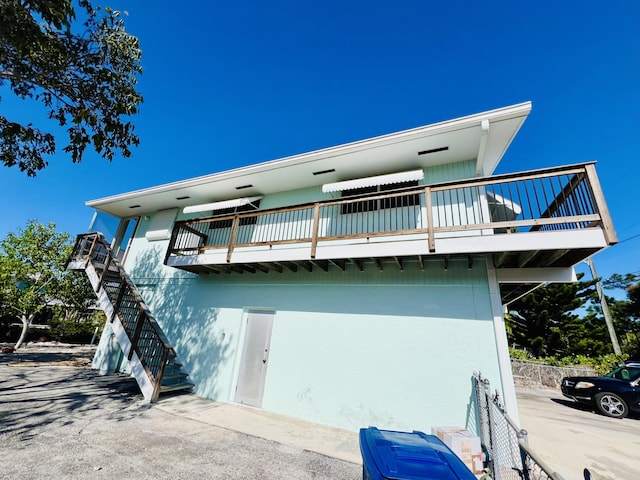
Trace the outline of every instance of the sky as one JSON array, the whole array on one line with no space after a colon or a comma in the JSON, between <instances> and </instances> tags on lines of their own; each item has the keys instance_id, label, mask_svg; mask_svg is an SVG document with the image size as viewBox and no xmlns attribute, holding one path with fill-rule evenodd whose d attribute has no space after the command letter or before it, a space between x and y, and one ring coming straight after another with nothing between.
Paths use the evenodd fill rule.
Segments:
<instances>
[{"instance_id":1,"label":"sky","mask_svg":"<svg viewBox=\"0 0 640 480\"><path fill-rule=\"evenodd\" d=\"M109 2L112 8L127 11L126 30L140 38L143 72L138 85L145 101L134 121L141 143L128 159L119 157L109 162L88 151L81 164L74 164L61 150L65 138L58 138L59 153L49 159L49 166L32 179L15 168L0 167L0 239L26 225L28 219L56 223L58 230L76 234L86 232L93 214L85 201L284 157L528 101L533 103L533 110L495 172L508 173L594 160L620 242L593 257L599 275L606 278L614 273L640 273L640 214L637 207L640 172L640 0L536 2L514 0L489 2L405 0L389 1L368 0L308 2L288 1L180 2L138 0ZM51 127L37 105L16 101L4 87L0 89L0 114L45 129ZM585 264L576 270L588 272Z\"/></svg>"}]
</instances>

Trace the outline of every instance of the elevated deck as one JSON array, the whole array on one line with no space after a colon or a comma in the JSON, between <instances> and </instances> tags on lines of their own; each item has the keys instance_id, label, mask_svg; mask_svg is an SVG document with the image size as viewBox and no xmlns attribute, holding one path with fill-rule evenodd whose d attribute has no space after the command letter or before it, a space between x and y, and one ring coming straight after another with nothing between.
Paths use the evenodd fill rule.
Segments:
<instances>
[{"instance_id":1,"label":"elevated deck","mask_svg":"<svg viewBox=\"0 0 640 480\"><path fill-rule=\"evenodd\" d=\"M496 269L541 269L570 267L617 241L593 162L578 165L399 189L383 193L360 195L281 208L207 217L176 223L165 258L166 265L196 273L232 274L292 271L326 271L330 268L344 269L351 263L361 270L368 268L425 268L425 260L438 258L445 264L452 258L464 257L472 264L474 257L485 256ZM504 282L503 301L518 295L528 285L515 282Z\"/></svg>"}]
</instances>

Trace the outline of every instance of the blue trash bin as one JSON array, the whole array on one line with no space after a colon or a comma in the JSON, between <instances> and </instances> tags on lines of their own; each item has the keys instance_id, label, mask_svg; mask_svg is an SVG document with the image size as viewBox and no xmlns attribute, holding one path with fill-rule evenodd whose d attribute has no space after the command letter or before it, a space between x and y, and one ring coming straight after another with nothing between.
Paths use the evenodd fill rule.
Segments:
<instances>
[{"instance_id":1,"label":"blue trash bin","mask_svg":"<svg viewBox=\"0 0 640 480\"><path fill-rule=\"evenodd\" d=\"M420 432L404 432L381 430L375 427L361 428L359 438L363 464L363 480L476 480L476 476L469 469L438 437Z\"/></svg>"}]
</instances>

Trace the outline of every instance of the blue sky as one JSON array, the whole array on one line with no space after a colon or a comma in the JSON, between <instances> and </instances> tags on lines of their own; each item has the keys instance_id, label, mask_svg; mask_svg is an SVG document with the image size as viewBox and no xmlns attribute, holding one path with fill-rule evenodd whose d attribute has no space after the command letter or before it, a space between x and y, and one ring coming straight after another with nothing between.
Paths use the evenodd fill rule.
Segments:
<instances>
[{"instance_id":1,"label":"blue sky","mask_svg":"<svg viewBox=\"0 0 640 480\"><path fill-rule=\"evenodd\" d=\"M475 2L381 1L254 1L185 3L139 1L109 3L114 9L128 10L127 29L141 40L144 72L138 87L146 100L134 121L142 142L130 159L117 158L111 163L89 153L78 166L60 152L35 179L9 168L0 167L0 238L26 224L28 219L56 223L59 230L76 234L86 231L92 214L85 201L353 141L531 100L534 108L496 172L502 173L597 160L596 166L621 243L595 256L598 274L640 273L640 219L637 196L640 174L640 0L537 3L518 1ZM27 119L44 128L40 108L12 100L7 91L1 91L0 113L13 119Z\"/></svg>"}]
</instances>

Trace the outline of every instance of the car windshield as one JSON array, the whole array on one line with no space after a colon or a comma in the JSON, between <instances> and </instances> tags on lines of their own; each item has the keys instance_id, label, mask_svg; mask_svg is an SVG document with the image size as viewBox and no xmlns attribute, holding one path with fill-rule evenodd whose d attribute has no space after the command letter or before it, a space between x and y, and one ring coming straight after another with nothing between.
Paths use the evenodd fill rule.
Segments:
<instances>
[{"instance_id":1,"label":"car windshield","mask_svg":"<svg viewBox=\"0 0 640 480\"><path fill-rule=\"evenodd\" d=\"M618 379L631 381L637 379L640 375L640 367L634 366L619 366L604 376Z\"/></svg>"}]
</instances>

